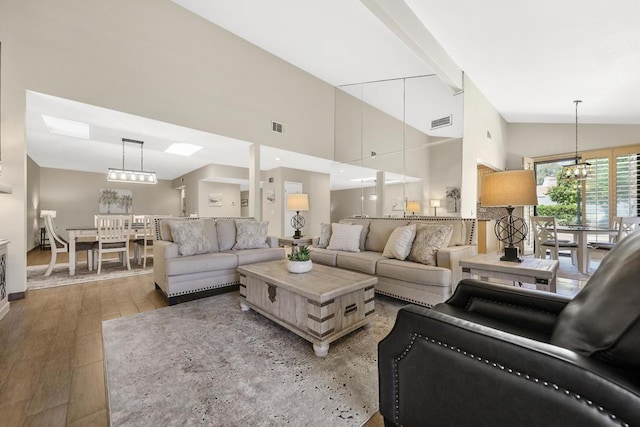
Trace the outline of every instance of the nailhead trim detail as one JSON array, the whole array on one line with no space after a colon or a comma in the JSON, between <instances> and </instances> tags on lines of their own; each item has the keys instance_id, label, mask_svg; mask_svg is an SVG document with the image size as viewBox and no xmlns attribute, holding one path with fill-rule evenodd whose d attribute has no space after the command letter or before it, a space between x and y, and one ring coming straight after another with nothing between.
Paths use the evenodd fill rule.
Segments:
<instances>
[{"instance_id":1,"label":"nailhead trim detail","mask_svg":"<svg viewBox=\"0 0 640 427\"><path fill-rule=\"evenodd\" d=\"M434 307L433 306L433 304L428 303L399 295L390 292L378 290L376 288L375 293L376 293L392 297L398 299L413 303L418 305L430 308Z\"/></svg>"},{"instance_id":2,"label":"nailhead trim detail","mask_svg":"<svg viewBox=\"0 0 640 427\"><path fill-rule=\"evenodd\" d=\"M602 406L596 404L591 400L585 398L579 394L575 393L556 384L533 377L528 374L520 372L491 361L480 356L477 356L462 349L417 333L413 333L408 343L400 354L394 358L393 376L395 407L394 416L396 423L399 421L399 372L398 368L399 362L407 356L418 339L424 340L428 343L434 344L491 366L507 373L524 379L561 393L565 396L574 398L590 407L594 407L599 412L607 416L612 420L617 422L624 427L629 427L629 424L621 420L614 414L607 410Z\"/></svg>"}]
</instances>

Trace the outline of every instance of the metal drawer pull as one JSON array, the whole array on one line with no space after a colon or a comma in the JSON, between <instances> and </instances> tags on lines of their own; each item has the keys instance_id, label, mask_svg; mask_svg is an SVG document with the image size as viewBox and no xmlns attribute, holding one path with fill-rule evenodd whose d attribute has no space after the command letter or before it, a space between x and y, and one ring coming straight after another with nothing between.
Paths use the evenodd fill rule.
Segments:
<instances>
[{"instance_id":1,"label":"metal drawer pull","mask_svg":"<svg viewBox=\"0 0 640 427\"><path fill-rule=\"evenodd\" d=\"M276 301L276 289L277 289L275 285L267 283L268 287L268 295L269 299L272 303Z\"/></svg>"},{"instance_id":2,"label":"metal drawer pull","mask_svg":"<svg viewBox=\"0 0 640 427\"><path fill-rule=\"evenodd\" d=\"M345 317L356 312L357 312L357 308L356 304L352 304L346 307L345 308L344 315Z\"/></svg>"}]
</instances>

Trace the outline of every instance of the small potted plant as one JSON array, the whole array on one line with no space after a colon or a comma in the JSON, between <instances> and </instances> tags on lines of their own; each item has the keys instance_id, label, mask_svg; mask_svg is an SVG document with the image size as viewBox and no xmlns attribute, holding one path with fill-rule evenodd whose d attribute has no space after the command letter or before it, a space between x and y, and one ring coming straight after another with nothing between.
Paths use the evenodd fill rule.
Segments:
<instances>
[{"instance_id":1,"label":"small potted plant","mask_svg":"<svg viewBox=\"0 0 640 427\"><path fill-rule=\"evenodd\" d=\"M310 253L308 247L302 245L299 249L295 250L295 246L292 250L292 253L288 256L288 260L287 267L289 272L294 273L304 273L309 272L312 268L312 262L310 259Z\"/></svg>"}]
</instances>

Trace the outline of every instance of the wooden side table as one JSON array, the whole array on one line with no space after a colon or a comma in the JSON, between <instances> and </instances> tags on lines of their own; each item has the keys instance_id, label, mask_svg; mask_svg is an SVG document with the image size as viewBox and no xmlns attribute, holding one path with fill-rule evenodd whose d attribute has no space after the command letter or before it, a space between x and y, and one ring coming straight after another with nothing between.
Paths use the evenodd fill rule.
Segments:
<instances>
[{"instance_id":1,"label":"wooden side table","mask_svg":"<svg viewBox=\"0 0 640 427\"><path fill-rule=\"evenodd\" d=\"M558 260L531 258L525 258L522 263L504 261L500 261L500 254L483 254L458 262L462 268L463 278L471 278L478 275L482 281L491 278L500 279L535 284L537 289L541 284L550 292L556 293L556 275L559 265Z\"/></svg>"},{"instance_id":2,"label":"wooden side table","mask_svg":"<svg viewBox=\"0 0 640 427\"><path fill-rule=\"evenodd\" d=\"M312 245L313 237L304 237L295 240L293 237L278 237L278 244L280 247L291 246L291 247L296 246L308 246Z\"/></svg>"}]
</instances>

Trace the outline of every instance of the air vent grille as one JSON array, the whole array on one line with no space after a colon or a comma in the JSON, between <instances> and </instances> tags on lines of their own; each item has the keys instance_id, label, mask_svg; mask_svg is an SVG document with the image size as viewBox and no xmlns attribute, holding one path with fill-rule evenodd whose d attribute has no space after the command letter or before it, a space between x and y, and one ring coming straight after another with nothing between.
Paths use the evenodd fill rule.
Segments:
<instances>
[{"instance_id":1,"label":"air vent grille","mask_svg":"<svg viewBox=\"0 0 640 427\"><path fill-rule=\"evenodd\" d=\"M286 125L275 121L272 121L272 131L278 133L286 135L287 133L287 129Z\"/></svg>"},{"instance_id":2,"label":"air vent grille","mask_svg":"<svg viewBox=\"0 0 640 427\"><path fill-rule=\"evenodd\" d=\"M452 125L452 116L450 115L445 117L433 120L432 119L431 125L431 129L435 129L438 128Z\"/></svg>"}]
</instances>

